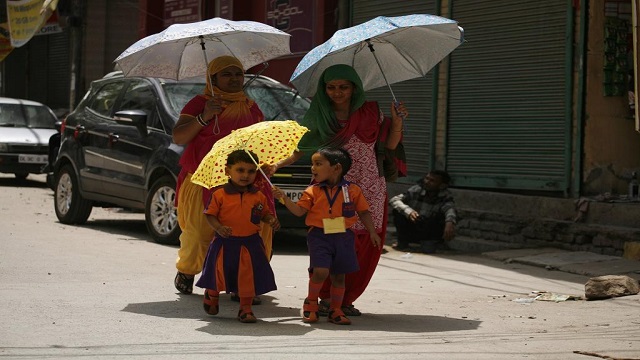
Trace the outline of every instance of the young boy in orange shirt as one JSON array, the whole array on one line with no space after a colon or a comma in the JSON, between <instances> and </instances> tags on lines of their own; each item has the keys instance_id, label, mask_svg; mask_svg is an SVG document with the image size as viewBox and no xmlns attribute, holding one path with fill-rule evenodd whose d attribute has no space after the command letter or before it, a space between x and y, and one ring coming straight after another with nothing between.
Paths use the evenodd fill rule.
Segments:
<instances>
[{"instance_id":1,"label":"young boy in orange shirt","mask_svg":"<svg viewBox=\"0 0 640 360\"><path fill-rule=\"evenodd\" d=\"M278 220L269 209L266 196L257 189L253 184L257 174L257 165L258 159L255 154L240 149L231 153L228 157L225 170L230 182L214 192L205 213L208 222L216 233L209 247L202 274L196 285L205 289L203 306L206 312L212 316L219 312L219 291L238 294L240 299L239 322L252 323L258 321L250 308L254 297L276 289L274 275L265 252L264 244L259 234L261 220L267 222L276 230L280 227Z\"/></svg>"},{"instance_id":2,"label":"young boy in orange shirt","mask_svg":"<svg viewBox=\"0 0 640 360\"><path fill-rule=\"evenodd\" d=\"M315 183L307 188L297 203L288 198L281 189L274 187L273 193L275 198L284 199L286 208L298 217L306 214L305 224L310 227L307 237L307 242L310 258L310 269L312 273L308 287L308 295L303 304L303 323L313 323L318 321L318 300L320 291L327 276L331 277L331 300L328 321L342 325L348 325L352 322L347 318L341 308L345 290L345 274L359 269L355 248L355 235L349 228L360 218L370 234L373 246L380 247L381 239L377 234L369 210L369 206L361 191L360 187L343 179L353 163L349 154L345 149L323 148L314 153L311 158L312 165L311 169Z\"/></svg>"}]
</instances>

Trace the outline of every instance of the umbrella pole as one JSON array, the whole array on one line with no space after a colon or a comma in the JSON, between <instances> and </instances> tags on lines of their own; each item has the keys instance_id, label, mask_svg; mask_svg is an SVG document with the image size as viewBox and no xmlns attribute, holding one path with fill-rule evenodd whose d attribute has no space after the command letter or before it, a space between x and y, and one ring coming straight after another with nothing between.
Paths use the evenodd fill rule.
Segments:
<instances>
[{"instance_id":1,"label":"umbrella pole","mask_svg":"<svg viewBox=\"0 0 640 360\"><path fill-rule=\"evenodd\" d=\"M206 74L208 71L208 62L205 45L204 38L202 35L199 36L201 48L203 53L203 57L205 64L205 69L207 69ZM213 95L213 89L211 88L209 90ZM209 76L208 74L205 76ZM208 82L211 83L211 81Z\"/></svg>"},{"instance_id":2,"label":"umbrella pole","mask_svg":"<svg viewBox=\"0 0 640 360\"><path fill-rule=\"evenodd\" d=\"M373 45L370 41L370 39L366 39L365 42L367 43L370 50L373 55L376 62L381 71L383 77L391 93L396 111L399 104L399 103L396 98L394 93L388 81L381 65L375 53L375 51ZM402 118L404 121L404 117L403 114L399 114Z\"/></svg>"},{"instance_id":3,"label":"umbrella pole","mask_svg":"<svg viewBox=\"0 0 640 360\"><path fill-rule=\"evenodd\" d=\"M266 174L261 168L260 166L255 160L251 154L247 149L244 149L246 153L247 153L264 177L269 184L271 188L275 187L273 185ZM278 201L282 204L284 204L284 199L278 199Z\"/></svg>"},{"instance_id":4,"label":"umbrella pole","mask_svg":"<svg viewBox=\"0 0 640 360\"><path fill-rule=\"evenodd\" d=\"M388 81L381 65L375 53L375 51L373 45L370 41L370 39L366 39L365 42L367 43L370 50L373 55L375 60L381 71L383 77L392 95L393 100L396 105L398 102L392 89Z\"/></svg>"}]
</instances>

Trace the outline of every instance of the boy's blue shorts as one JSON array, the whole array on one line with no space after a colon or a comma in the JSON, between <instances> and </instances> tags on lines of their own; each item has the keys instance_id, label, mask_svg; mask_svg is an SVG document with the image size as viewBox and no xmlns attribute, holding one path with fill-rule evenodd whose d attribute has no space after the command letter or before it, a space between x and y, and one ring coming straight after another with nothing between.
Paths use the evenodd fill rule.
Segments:
<instances>
[{"instance_id":1,"label":"boy's blue shorts","mask_svg":"<svg viewBox=\"0 0 640 360\"><path fill-rule=\"evenodd\" d=\"M323 228L312 228L307 235L307 244L310 257L310 269L315 267L322 268L329 268L331 274L344 274L354 272L359 270L359 266L355 249L355 236L353 232L348 229L345 233L329 234L324 234Z\"/></svg>"}]
</instances>

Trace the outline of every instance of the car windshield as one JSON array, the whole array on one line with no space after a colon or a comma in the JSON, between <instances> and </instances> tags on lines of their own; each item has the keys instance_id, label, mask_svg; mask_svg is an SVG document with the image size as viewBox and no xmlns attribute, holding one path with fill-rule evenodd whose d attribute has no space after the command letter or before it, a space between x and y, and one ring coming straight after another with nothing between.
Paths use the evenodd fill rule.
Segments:
<instances>
[{"instance_id":1,"label":"car windshield","mask_svg":"<svg viewBox=\"0 0 640 360\"><path fill-rule=\"evenodd\" d=\"M180 112L190 99L199 94L203 94L204 83L194 83L172 82L163 82L163 88L170 105L171 110L176 118L180 113Z\"/></svg>"},{"instance_id":2,"label":"car windshield","mask_svg":"<svg viewBox=\"0 0 640 360\"><path fill-rule=\"evenodd\" d=\"M46 107L31 105L9 104L0 104L0 127L23 127L36 128L55 129L55 125L56 119Z\"/></svg>"},{"instance_id":3,"label":"car windshield","mask_svg":"<svg viewBox=\"0 0 640 360\"><path fill-rule=\"evenodd\" d=\"M280 87L266 86L256 81L252 86L247 87L245 91L249 97L255 100L265 116L265 120L295 120L300 121L309 108L310 103L308 99L300 97L296 92L291 89L284 87Z\"/></svg>"},{"instance_id":4,"label":"car windshield","mask_svg":"<svg viewBox=\"0 0 640 360\"><path fill-rule=\"evenodd\" d=\"M253 82L245 88L246 95L256 101L263 113L266 120L301 120L308 109L310 104L310 100L299 96L293 89L278 83L263 80L260 78ZM204 81L202 82L163 82L162 85L174 116L178 117L182 109L190 99L199 94L203 94L203 89L205 85Z\"/></svg>"}]
</instances>

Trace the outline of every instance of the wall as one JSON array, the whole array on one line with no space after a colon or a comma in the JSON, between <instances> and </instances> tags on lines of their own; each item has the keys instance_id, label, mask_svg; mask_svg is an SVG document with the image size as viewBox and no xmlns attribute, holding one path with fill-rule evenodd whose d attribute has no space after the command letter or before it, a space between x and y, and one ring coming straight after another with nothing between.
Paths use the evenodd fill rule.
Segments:
<instances>
[{"instance_id":1,"label":"wall","mask_svg":"<svg viewBox=\"0 0 640 360\"><path fill-rule=\"evenodd\" d=\"M124 50L140 38L139 26L140 22L138 3L121 2L101 0L92 0L87 4L83 35L83 59L82 68L83 88L79 90L82 95L87 90L91 81L101 78L114 69L114 60Z\"/></svg>"},{"instance_id":2,"label":"wall","mask_svg":"<svg viewBox=\"0 0 640 360\"><path fill-rule=\"evenodd\" d=\"M604 6L602 1L590 0L589 5L589 20L586 62L586 89L584 129L584 147L583 178L582 195L589 195L601 194L607 192L614 194L626 194L628 181L632 171L640 171L640 134L634 130L634 122L628 118L627 96L604 96L603 87L604 74L603 70L604 62Z\"/></svg>"}]
</instances>

